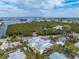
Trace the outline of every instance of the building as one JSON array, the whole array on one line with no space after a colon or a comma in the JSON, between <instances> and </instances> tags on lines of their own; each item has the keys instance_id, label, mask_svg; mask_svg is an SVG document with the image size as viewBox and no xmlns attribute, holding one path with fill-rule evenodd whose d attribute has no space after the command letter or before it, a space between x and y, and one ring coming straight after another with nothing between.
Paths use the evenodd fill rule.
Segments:
<instances>
[{"instance_id":1,"label":"building","mask_svg":"<svg viewBox=\"0 0 79 59\"><path fill-rule=\"evenodd\" d=\"M66 44L65 43L68 39L65 37L59 37L58 41L55 43L62 45Z\"/></svg>"},{"instance_id":2,"label":"building","mask_svg":"<svg viewBox=\"0 0 79 59\"><path fill-rule=\"evenodd\" d=\"M2 27L3 23L4 22L0 22L0 27Z\"/></svg>"},{"instance_id":3,"label":"building","mask_svg":"<svg viewBox=\"0 0 79 59\"><path fill-rule=\"evenodd\" d=\"M79 42L78 42L74 44L76 45L75 46L79 48Z\"/></svg>"},{"instance_id":4,"label":"building","mask_svg":"<svg viewBox=\"0 0 79 59\"><path fill-rule=\"evenodd\" d=\"M68 59L63 53L55 52L51 54L48 58L49 59Z\"/></svg>"},{"instance_id":5,"label":"building","mask_svg":"<svg viewBox=\"0 0 79 59\"><path fill-rule=\"evenodd\" d=\"M4 41L0 47L0 49L4 50L8 48L12 48L17 46L22 44L19 42L12 42L10 43L6 41Z\"/></svg>"},{"instance_id":6,"label":"building","mask_svg":"<svg viewBox=\"0 0 79 59\"><path fill-rule=\"evenodd\" d=\"M35 48L35 50L39 51L41 55L46 48L50 48L50 46L54 45L50 42L52 41L48 39L48 41L46 38L46 40L40 37L33 37L29 39L28 40L29 44L28 45L29 47L34 48Z\"/></svg>"},{"instance_id":7,"label":"building","mask_svg":"<svg viewBox=\"0 0 79 59\"><path fill-rule=\"evenodd\" d=\"M58 29L57 30L59 29L62 30L63 28L63 26L59 25L56 26L52 28L54 29Z\"/></svg>"},{"instance_id":8,"label":"building","mask_svg":"<svg viewBox=\"0 0 79 59\"><path fill-rule=\"evenodd\" d=\"M20 50L16 50L15 52L9 54L9 55L8 59L25 59L26 57L26 55L22 52Z\"/></svg>"}]
</instances>

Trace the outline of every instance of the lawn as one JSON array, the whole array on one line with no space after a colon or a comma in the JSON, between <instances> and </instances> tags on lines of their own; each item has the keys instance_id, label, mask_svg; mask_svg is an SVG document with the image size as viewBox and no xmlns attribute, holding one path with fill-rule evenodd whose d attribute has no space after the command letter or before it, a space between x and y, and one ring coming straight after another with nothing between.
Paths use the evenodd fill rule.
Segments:
<instances>
[{"instance_id":1,"label":"lawn","mask_svg":"<svg viewBox=\"0 0 79 59\"><path fill-rule=\"evenodd\" d=\"M42 35L49 35L56 34L52 31L54 31L53 27L58 25L65 26L65 29L64 27L63 31L60 32L67 31L71 32L75 32L79 33L79 24L73 23L68 23L56 22L52 22L54 21L48 22L47 21L35 22L35 21L30 23L25 23L15 24L9 25L6 33L8 35L20 35L27 36L31 36L33 32L37 32L37 34ZM69 29L69 27L70 27L70 28ZM58 33L57 32L57 34L58 34Z\"/></svg>"}]
</instances>

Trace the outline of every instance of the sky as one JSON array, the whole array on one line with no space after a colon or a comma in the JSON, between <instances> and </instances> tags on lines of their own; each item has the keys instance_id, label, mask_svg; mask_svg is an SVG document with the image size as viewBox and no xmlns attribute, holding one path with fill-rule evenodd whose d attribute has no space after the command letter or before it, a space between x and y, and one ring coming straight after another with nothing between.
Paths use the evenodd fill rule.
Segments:
<instances>
[{"instance_id":1,"label":"sky","mask_svg":"<svg viewBox=\"0 0 79 59\"><path fill-rule=\"evenodd\" d=\"M79 0L0 0L0 17L79 17Z\"/></svg>"}]
</instances>

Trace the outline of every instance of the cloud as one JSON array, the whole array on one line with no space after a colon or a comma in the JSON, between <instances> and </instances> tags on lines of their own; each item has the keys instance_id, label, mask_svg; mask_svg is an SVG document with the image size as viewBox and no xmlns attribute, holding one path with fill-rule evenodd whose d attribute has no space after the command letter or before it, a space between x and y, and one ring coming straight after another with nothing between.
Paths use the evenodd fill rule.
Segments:
<instances>
[{"instance_id":1,"label":"cloud","mask_svg":"<svg viewBox=\"0 0 79 59\"><path fill-rule=\"evenodd\" d=\"M79 8L58 8L60 9L56 9L50 10L50 12L46 10L43 10L44 16L55 17L79 17ZM46 12L45 13L45 11L46 11Z\"/></svg>"},{"instance_id":2,"label":"cloud","mask_svg":"<svg viewBox=\"0 0 79 59\"><path fill-rule=\"evenodd\" d=\"M11 3L19 1L17 0L0 0L2 1Z\"/></svg>"},{"instance_id":3,"label":"cloud","mask_svg":"<svg viewBox=\"0 0 79 59\"><path fill-rule=\"evenodd\" d=\"M1 0L0 3L0 16L2 14L3 16L3 13L5 17L5 15L12 16L10 15L15 16L36 16L34 17L39 16L44 16L48 17L52 16L50 17L55 16L77 16L78 14L79 7L78 9L78 7L74 9L75 8L72 8L74 5L75 4L77 4L78 6L79 2L78 0L77 1L73 0L75 1L69 0ZM71 8L69 7L70 5L71 7ZM67 7L69 8L64 8Z\"/></svg>"},{"instance_id":4,"label":"cloud","mask_svg":"<svg viewBox=\"0 0 79 59\"><path fill-rule=\"evenodd\" d=\"M13 17L22 16L26 16L27 15L27 11L26 11L22 9L20 9L14 6L8 5L0 5L0 17Z\"/></svg>"},{"instance_id":5,"label":"cloud","mask_svg":"<svg viewBox=\"0 0 79 59\"><path fill-rule=\"evenodd\" d=\"M61 6L63 1L64 0L38 0L40 1L36 0L23 0L25 1L19 0L17 3L18 7L25 8L23 9L28 8L34 8L47 9L54 8L56 6Z\"/></svg>"},{"instance_id":6,"label":"cloud","mask_svg":"<svg viewBox=\"0 0 79 59\"><path fill-rule=\"evenodd\" d=\"M0 5L0 10L4 11L9 10L15 10L17 8L14 6L7 5L3 6L5 5Z\"/></svg>"},{"instance_id":7,"label":"cloud","mask_svg":"<svg viewBox=\"0 0 79 59\"><path fill-rule=\"evenodd\" d=\"M79 1L75 1L75 2L63 3L62 7L71 5L71 6L75 4L79 4Z\"/></svg>"}]
</instances>

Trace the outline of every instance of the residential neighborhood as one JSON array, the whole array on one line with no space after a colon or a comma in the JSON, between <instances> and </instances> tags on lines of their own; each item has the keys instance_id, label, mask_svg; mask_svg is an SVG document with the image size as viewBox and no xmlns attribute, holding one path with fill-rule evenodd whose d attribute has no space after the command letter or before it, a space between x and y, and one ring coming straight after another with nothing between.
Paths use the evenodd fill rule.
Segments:
<instances>
[{"instance_id":1,"label":"residential neighborhood","mask_svg":"<svg viewBox=\"0 0 79 59\"><path fill-rule=\"evenodd\" d=\"M79 0L0 0L0 59L79 59Z\"/></svg>"},{"instance_id":2,"label":"residential neighborhood","mask_svg":"<svg viewBox=\"0 0 79 59\"><path fill-rule=\"evenodd\" d=\"M25 22L21 21L23 22L17 22L7 25L7 29L5 35L3 35L5 34L1 35L0 40L0 57L3 59L79 59L79 36L78 27L75 27L79 25L78 24L72 23L67 23L50 21L39 21L41 22L35 21L30 22L32 23ZM4 29L4 26L2 26L2 29Z\"/></svg>"}]
</instances>

